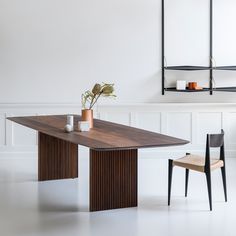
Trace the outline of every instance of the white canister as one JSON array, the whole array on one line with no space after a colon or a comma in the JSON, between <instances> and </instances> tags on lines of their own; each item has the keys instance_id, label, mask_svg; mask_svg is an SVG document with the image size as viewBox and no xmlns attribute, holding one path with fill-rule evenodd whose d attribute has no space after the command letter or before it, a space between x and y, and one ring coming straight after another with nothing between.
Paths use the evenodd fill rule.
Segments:
<instances>
[{"instance_id":1,"label":"white canister","mask_svg":"<svg viewBox=\"0 0 236 236\"><path fill-rule=\"evenodd\" d=\"M179 90L186 90L186 81L181 80L177 80L176 83L176 89Z\"/></svg>"},{"instance_id":2,"label":"white canister","mask_svg":"<svg viewBox=\"0 0 236 236\"><path fill-rule=\"evenodd\" d=\"M67 125L70 125L74 130L74 116L72 115L67 115Z\"/></svg>"}]
</instances>

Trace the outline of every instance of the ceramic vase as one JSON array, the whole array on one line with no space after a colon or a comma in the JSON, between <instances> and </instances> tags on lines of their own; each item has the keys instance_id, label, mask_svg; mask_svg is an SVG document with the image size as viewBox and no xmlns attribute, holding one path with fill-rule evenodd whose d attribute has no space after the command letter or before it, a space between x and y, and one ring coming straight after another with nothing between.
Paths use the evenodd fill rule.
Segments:
<instances>
[{"instance_id":1,"label":"ceramic vase","mask_svg":"<svg viewBox=\"0 0 236 236\"><path fill-rule=\"evenodd\" d=\"M93 128L93 110L91 109L83 109L82 112L82 121L88 121L90 125L90 128Z\"/></svg>"}]
</instances>

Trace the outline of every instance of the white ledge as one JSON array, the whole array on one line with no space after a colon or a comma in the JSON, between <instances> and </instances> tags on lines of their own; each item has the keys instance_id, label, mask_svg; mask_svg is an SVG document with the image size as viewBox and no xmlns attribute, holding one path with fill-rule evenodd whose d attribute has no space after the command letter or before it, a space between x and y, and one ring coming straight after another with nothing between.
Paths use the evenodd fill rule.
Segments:
<instances>
[{"instance_id":1,"label":"white ledge","mask_svg":"<svg viewBox=\"0 0 236 236\"><path fill-rule=\"evenodd\" d=\"M121 106L236 106L236 103L178 103L169 102L157 103L146 103L118 102L120 103L115 102L113 103L99 103L98 106L99 107ZM75 106L79 107L82 105L79 103L0 103L0 107L19 107L21 106L26 107L30 107L34 106L39 107L44 107L53 106L57 107L66 106L70 106L74 107Z\"/></svg>"}]
</instances>

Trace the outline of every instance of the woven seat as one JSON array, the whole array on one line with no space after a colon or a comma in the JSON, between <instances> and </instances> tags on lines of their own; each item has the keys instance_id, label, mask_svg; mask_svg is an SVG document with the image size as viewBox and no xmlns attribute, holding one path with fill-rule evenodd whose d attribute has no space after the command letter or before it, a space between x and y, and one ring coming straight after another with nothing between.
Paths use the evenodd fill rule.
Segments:
<instances>
[{"instance_id":1,"label":"woven seat","mask_svg":"<svg viewBox=\"0 0 236 236\"><path fill-rule=\"evenodd\" d=\"M205 158L201 156L195 155L187 155L183 157L176 160L173 160L173 166L177 166L192 170L194 170L200 172L205 172ZM214 170L220 168L224 166L224 162L221 160L212 158L210 162L210 166L211 170Z\"/></svg>"}]
</instances>

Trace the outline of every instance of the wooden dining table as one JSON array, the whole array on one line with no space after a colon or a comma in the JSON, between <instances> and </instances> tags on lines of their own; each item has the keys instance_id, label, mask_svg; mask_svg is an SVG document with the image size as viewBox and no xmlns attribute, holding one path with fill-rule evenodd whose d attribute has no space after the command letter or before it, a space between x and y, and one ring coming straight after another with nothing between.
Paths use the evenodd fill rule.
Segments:
<instances>
[{"instance_id":1,"label":"wooden dining table","mask_svg":"<svg viewBox=\"0 0 236 236\"><path fill-rule=\"evenodd\" d=\"M74 131L69 133L64 132L64 127L66 124L67 115L11 117L7 119L37 131L38 131L38 180L41 181L71 178L78 178L78 145L86 146L90 149L89 170L89 207L90 211L96 211L120 208L135 207L138 205L138 149L145 148L174 146L187 144L189 141L161 134L106 121L94 119L94 127L87 132L79 132L77 128L78 121L82 118L78 115L74 115Z\"/></svg>"}]
</instances>

